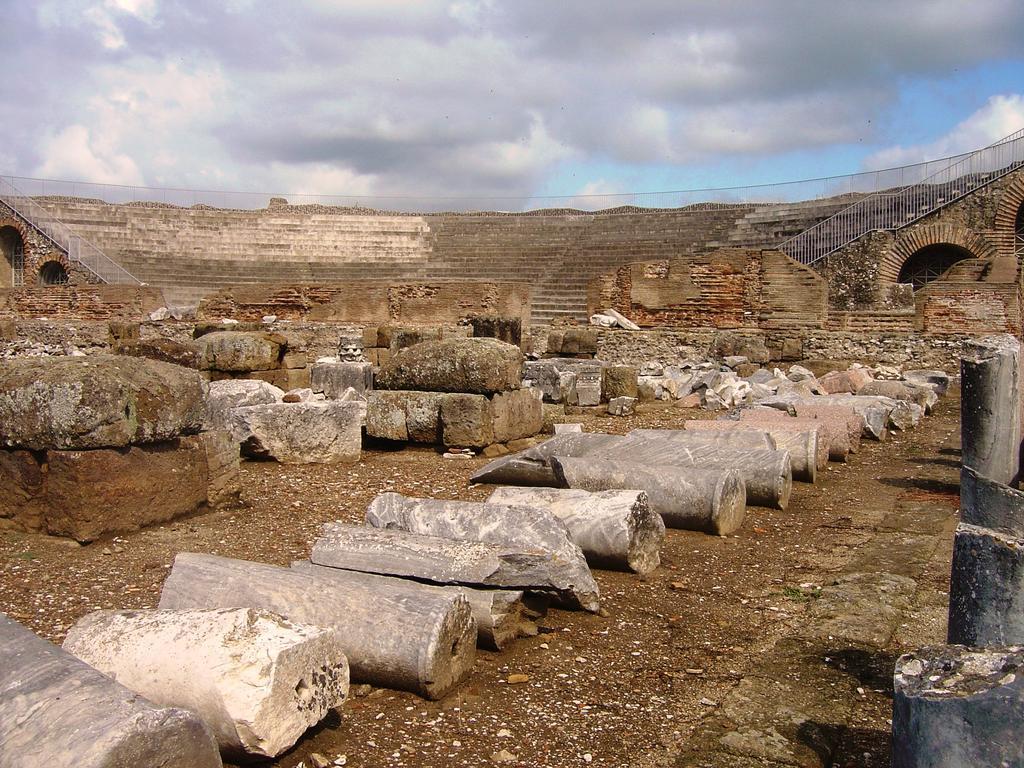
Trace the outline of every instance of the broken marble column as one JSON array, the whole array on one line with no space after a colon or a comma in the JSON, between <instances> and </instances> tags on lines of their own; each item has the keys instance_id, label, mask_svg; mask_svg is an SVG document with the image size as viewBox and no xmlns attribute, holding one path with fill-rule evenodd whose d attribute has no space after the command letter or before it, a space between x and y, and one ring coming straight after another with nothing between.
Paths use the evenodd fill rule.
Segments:
<instances>
[{"instance_id":1,"label":"broken marble column","mask_svg":"<svg viewBox=\"0 0 1024 768\"><path fill-rule=\"evenodd\" d=\"M652 572L660 563L660 550L665 538L665 525L660 515L651 508L645 492L633 490L608 490L592 493L584 490L545 488L502 487L495 490L488 499L489 503L534 507L548 510L565 524L573 541L581 548L591 566L629 570L641 574Z\"/></svg>"},{"instance_id":2,"label":"broken marble column","mask_svg":"<svg viewBox=\"0 0 1024 768\"><path fill-rule=\"evenodd\" d=\"M622 436L599 433L576 432L561 433L537 445L523 451L496 459L471 475L470 482L531 486L555 486L556 482L549 463L550 458L555 455L570 457L582 456L600 448L620 445L626 440Z\"/></svg>"},{"instance_id":3,"label":"broken marble column","mask_svg":"<svg viewBox=\"0 0 1024 768\"><path fill-rule=\"evenodd\" d=\"M179 707L196 713L212 728L222 753L237 756L275 757L292 747L302 734L346 699L349 682L348 663L335 630L292 623L275 614L252 608L229 609L96 611L74 624L63 644L63 649L159 706Z\"/></svg>"},{"instance_id":4,"label":"broken marble column","mask_svg":"<svg viewBox=\"0 0 1024 768\"><path fill-rule=\"evenodd\" d=\"M523 590L501 589L481 589L458 586L444 586L416 582L424 589L441 595L456 596L461 595L469 602L476 625L478 646L500 651L517 638L536 635L539 631L534 620L546 614L547 602L542 597L527 595ZM309 560L291 562L291 569L327 578L337 575L342 584L361 583L371 589L378 585L386 587L393 585L408 586L408 582L403 578L350 571L312 564Z\"/></svg>"},{"instance_id":5,"label":"broken marble column","mask_svg":"<svg viewBox=\"0 0 1024 768\"><path fill-rule=\"evenodd\" d=\"M219 768L222 764L214 734L196 713L176 708L161 708L0 613L0 765L4 768L39 768L46 766L84 768L126 768L130 766L172 765L193 768Z\"/></svg>"},{"instance_id":6,"label":"broken marble column","mask_svg":"<svg viewBox=\"0 0 1024 768\"><path fill-rule=\"evenodd\" d=\"M361 394L373 389L373 376L372 365L368 362L344 362L337 359L327 358L321 358L310 366L310 387L314 393L322 393L328 399L339 399L350 387Z\"/></svg>"},{"instance_id":7,"label":"broken marble column","mask_svg":"<svg viewBox=\"0 0 1024 768\"><path fill-rule=\"evenodd\" d=\"M775 450L777 446L768 431L755 429L745 430L725 430L717 428L707 431L698 430L677 429L634 429L626 435L627 439L638 438L663 440L691 444L707 444L732 447ZM700 423L716 423L709 420Z\"/></svg>"},{"instance_id":8,"label":"broken marble column","mask_svg":"<svg viewBox=\"0 0 1024 768\"><path fill-rule=\"evenodd\" d=\"M470 606L464 597L438 595L411 583L368 587L362 579L324 579L310 574L264 564L194 553L179 553L163 586L159 608L170 609L253 607L277 613L294 622L336 629L350 666L352 681L410 691L429 699L440 699L469 675L475 658L476 630Z\"/></svg>"},{"instance_id":9,"label":"broken marble column","mask_svg":"<svg viewBox=\"0 0 1024 768\"><path fill-rule=\"evenodd\" d=\"M965 466L961 469L960 492L961 522L1019 536L1024 538L1024 492L981 476L969 467Z\"/></svg>"},{"instance_id":10,"label":"broken marble column","mask_svg":"<svg viewBox=\"0 0 1024 768\"><path fill-rule=\"evenodd\" d=\"M599 590L579 546L573 542L565 525L548 511L524 506L501 505L467 501L447 501L406 497L396 493L386 493L376 497L366 511L366 523L377 528L394 528L408 532L464 541L476 541L526 549L536 549L552 556L558 570L552 570L551 581L560 594L571 594L573 603L593 613L600 610Z\"/></svg>"},{"instance_id":11,"label":"broken marble column","mask_svg":"<svg viewBox=\"0 0 1024 768\"><path fill-rule=\"evenodd\" d=\"M864 421L862 436L879 441L883 441L887 438L891 414L897 403L887 398L871 397L860 397L856 395L844 394L834 394L815 398L811 402L822 405L835 405L852 408ZM909 408L912 404L904 404Z\"/></svg>"},{"instance_id":12,"label":"broken marble column","mask_svg":"<svg viewBox=\"0 0 1024 768\"><path fill-rule=\"evenodd\" d=\"M1019 477L1021 442L1020 341L1007 333L970 341L961 360L961 424L962 464L973 469L982 476L1007 485L1014 485Z\"/></svg>"},{"instance_id":13,"label":"broken marble column","mask_svg":"<svg viewBox=\"0 0 1024 768\"><path fill-rule=\"evenodd\" d=\"M1024 648L1017 646L978 650L953 645L924 648L900 657L896 665L894 679L892 768L979 768L983 766L1019 766L1024 764L1024 741L1021 737L1021 724L1024 720Z\"/></svg>"},{"instance_id":14,"label":"broken marble column","mask_svg":"<svg viewBox=\"0 0 1024 768\"><path fill-rule=\"evenodd\" d=\"M392 529L336 522L324 524L320 537L314 542L310 558L312 564L354 571L414 579L433 583L494 588L513 588L561 594L564 599L571 599L576 595L566 587L562 564L557 553L535 547L461 540Z\"/></svg>"},{"instance_id":15,"label":"broken marble column","mask_svg":"<svg viewBox=\"0 0 1024 768\"><path fill-rule=\"evenodd\" d=\"M847 433L847 447L848 453L856 453L859 448L860 441L864 428L864 419L852 407L835 405L818 404L812 401L797 401L792 404L792 412L799 418L808 418L834 424L840 429L845 425ZM842 446L830 445L829 459L835 461L845 461L847 456L842 453Z\"/></svg>"},{"instance_id":16,"label":"broken marble column","mask_svg":"<svg viewBox=\"0 0 1024 768\"><path fill-rule=\"evenodd\" d=\"M586 458L603 458L651 466L669 466L719 470L733 470L739 475L746 489L746 503L784 509L788 503L792 487L791 457L787 451L741 448L708 442L696 443L667 440L663 438L631 434L614 447L589 452Z\"/></svg>"},{"instance_id":17,"label":"broken marble column","mask_svg":"<svg viewBox=\"0 0 1024 768\"><path fill-rule=\"evenodd\" d=\"M849 439L846 425L807 418L796 417L774 408L764 408L756 406L739 411L739 422L755 424L771 430L774 437L778 430L802 431L809 430L815 431L815 452L811 454L818 469L825 468L833 452L844 457L849 453Z\"/></svg>"},{"instance_id":18,"label":"broken marble column","mask_svg":"<svg viewBox=\"0 0 1024 768\"><path fill-rule=\"evenodd\" d=\"M1024 644L1024 538L960 522L955 532L949 596L948 643L980 647Z\"/></svg>"},{"instance_id":19,"label":"broken marble column","mask_svg":"<svg viewBox=\"0 0 1024 768\"><path fill-rule=\"evenodd\" d=\"M818 434L816 430L792 430L784 428L776 428L773 421L694 420L685 422L685 430L697 433L719 433L738 434L751 433L769 436L775 449L788 451L791 457L793 478L811 483L815 482L818 466Z\"/></svg>"},{"instance_id":20,"label":"broken marble column","mask_svg":"<svg viewBox=\"0 0 1024 768\"><path fill-rule=\"evenodd\" d=\"M700 531L716 535L727 535L741 527L745 514L746 496L743 482L736 471L642 464L595 457L565 458L556 457L551 460L554 472L562 486L589 491L599 491L638 487L646 493L652 510L660 514L667 527Z\"/></svg>"}]
</instances>

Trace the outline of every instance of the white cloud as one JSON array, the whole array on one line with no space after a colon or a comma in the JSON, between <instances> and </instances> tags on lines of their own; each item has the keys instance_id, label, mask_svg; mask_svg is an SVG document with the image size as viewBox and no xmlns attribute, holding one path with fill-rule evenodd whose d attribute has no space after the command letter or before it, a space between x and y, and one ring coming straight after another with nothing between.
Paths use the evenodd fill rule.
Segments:
<instances>
[{"instance_id":1,"label":"white cloud","mask_svg":"<svg viewBox=\"0 0 1024 768\"><path fill-rule=\"evenodd\" d=\"M986 104L945 134L932 142L909 146L895 146L878 151L867 158L864 163L866 169L875 170L917 163L960 154L984 147L1024 128L1024 94L1005 94L990 97Z\"/></svg>"},{"instance_id":2,"label":"white cloud","mask_svg":"<svg viewBox=\"0 0 1024 768\"><path fill-rule=\"evenodd\" d=\"M609 179L685 178L688 164L708 168L769 160L795 150L819 151L859 142L878 147L879 129L905 83L945 83L953 72L1024 59L1024 4L1017 0L974 0L967 15L960 0L863 0L854 4L777 0L772 3L680 3L676 0L559 0L373 0L173 0L40 0L12 4L8 24L21 31L0 46L0 60L12 72L34 61L26 77L0 81L0 100L15 111L6 144L17 173L38 173L41 168L77 168L101 179L122 168L154 185L258 188L343 194L527 196L555 175L585 181L581 172L565 174L567 163L600 168ZM1021 96L1003 95L939 143L886 149L884 165L979 146L1021 125ZM68 114L84 136L63 133ZM49 158L50 145L79 160Z\"/></svg>"},{"instance_id":3,"label":"white cloud","mask_svg":"<svg viewBox=\"0 0 1024 768\"><path fill-rule=\"evenodd\" d=\"M143 184L143 177L136 162L126 154L120 153L105 140L90 135L89 129L82 125L70 125L57 134L44 140L42 150L45 161L37 171L43 178L80 180L97 183L116 184Z\"/></svg>"}]
</instances>

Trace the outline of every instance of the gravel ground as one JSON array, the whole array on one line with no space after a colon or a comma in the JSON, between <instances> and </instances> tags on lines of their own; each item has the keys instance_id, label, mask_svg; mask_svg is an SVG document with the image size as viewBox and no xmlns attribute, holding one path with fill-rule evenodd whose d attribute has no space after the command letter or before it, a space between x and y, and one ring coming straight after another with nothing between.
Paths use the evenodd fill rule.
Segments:
<instances>
[{"instance_id":1,"label":"gravel ground","mask_svg":"<svg viewBox=\"0 0 1024 768\"><path fill-rule=\"evenodd\" d=\"M647 578L606 571L595 571L608 617L553 610L542 621L539 636L520 640L504 653L478 652L476 670L467 684L441 702L426 702L412 695L359 686L339 715L333 715L272 765L293 768L316 753L348 766L538 765L670 766L687 737L766 648L799 622L819 583L847 556L850 543L847 512L853 505L888 504L899 493L930 493L942 504L956 506L956 460L935 458L956 448L958 400L947 397L919 429L883 444L867 442L847 464L830 464L816 487L796 483L790 509L783 511L752 507L739 534L724 538L670 530L659 569ZM79 617L94 609L156 606L161 584L177 551L198 551L283 565L306 556L322 522L339 519L356 523L374 495L386 491L439 498L484 499L490 488L468 487L467 478L484 460L445 460L427 447L397 451L367 450L358 466L303 466L251 463L242 465L244 506L82 546L56 538L0 532L0 609L56 643ZM637 427L673 426L684 419L715 415L672 407L650 407L629 418L616 418L590 413L577 417L589 431L624 432ZM885 696L863 706L861 728L883 747L867 765L888 766ZM510 685L512 674L528 679Z\"/></svg>"}]
</instances>

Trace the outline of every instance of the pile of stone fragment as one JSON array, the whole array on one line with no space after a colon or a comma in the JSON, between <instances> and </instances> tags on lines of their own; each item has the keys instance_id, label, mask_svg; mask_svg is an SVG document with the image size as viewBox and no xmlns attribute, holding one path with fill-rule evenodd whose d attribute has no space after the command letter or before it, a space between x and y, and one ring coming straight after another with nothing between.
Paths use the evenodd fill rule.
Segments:
<instances>
[{"instance_id":1,"label":"pile of stone fragment","mask_svg":"<svg viewBox=\"0 0 1024 768\"><path fill-rule=\"evenodd\" d=\"M806 368L793 365L785 376L780 372L768 374L779 380L765 397L751 405L731 411L714 420L698 419L684 420L680 429L636 429L623 436L582 432L581 425L555 424L556 436L534 447L496 459L474 474L472 481L524 486L557 487L594 491L629 488L643 490L667 526L728 535L742 526L747 504L786 509L794 480L814 483L829 460L843 462L857 450L861 437L884 441L890 429L904 430L915 426L949 386L949 377L941 371L916 371L904 373L901 381L874 380L869 370L861 367L823 376L820 381ZM604 381L619 382L619 376L604 376ZM600 390L592 396L598 402Z\"/></svg>"},{"instance_id":2,"label":"pile of stone fragment","mask_svg":"<svg viewBox=\"0 0 1024 768\"><path fill-rule=\"evenodd\" d=\"M955 531L949 594L947 644L922 648L898 658L894 675L893 766L1014 766L1024 764L1024 567L1024 492L1020 491L1022 440L1021 401L1021 344L1016 337L1005 335L974 340L962 359L960 522Z\"/></svg>"},{"instance_id":3,"label":"pile of stone fragment","mask_svg":"<svg viewBox=\"0 0 1024 768\"><path fill-rule=\"evenodd\" d=\"M98 611L81 619L69 632L61 650L0 614L0 740L15 758L5 765L121 765L127 754L139 764L219 766L222 758L273 757L291 748L307 729L345 701L351 681L407 691L439 700L471 675L477 644L499 651L518 637L537 633L536 620L549 604L600 613L600 594L590 566L648 573L658 566L666 527L639 490L594 493L565 489L497 488L487 502L441 501L384 493L369 504L363 525L327 523L307 559L284 567L194 553L177 554L156 610ZM39 708L48 714L26 723L21 715Z\"/></svg>"}]
</instances>

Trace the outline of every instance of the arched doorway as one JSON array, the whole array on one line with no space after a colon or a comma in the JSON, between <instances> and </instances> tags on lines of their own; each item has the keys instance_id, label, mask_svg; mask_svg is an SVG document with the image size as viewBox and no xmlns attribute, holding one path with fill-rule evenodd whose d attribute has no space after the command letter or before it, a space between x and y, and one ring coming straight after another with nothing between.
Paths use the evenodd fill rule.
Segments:
<instances>
[{"instance_id":1,"label":"arched doorway","mask_svg":"<svg viewBox=\"0 0 1024 768\"><path fill-rule=\"evenodd\" d=\"M49 286L64 285L69 282L69 275L64 265L56 261L47 261L39 268L39 284L43 286Z\"/></svg>"},{"instance_id":2,"label":"arched doorway","mask_svg":"<svg viewBox=\"0 0 1024 768\"><path fill-rule=\"evenodd\" d=\"M1024 203L1018 209L1015 220L1015 225L1014 250L1019 262L1024 253Z\"/></svg>"},{"instance_id":3,"label":"arched doorway","mask_svg":"<svg viewBox=\"0 0 1024 768\"><path fill-rule=\"evenodd\" d=\"M14 226L2 226L0 230L0 253L3 257L0 261L0 287L18 287L23 285L24 265L24 243L20 233Z\"/></svg>"},{"instance_id":4,"label":"arched doorway","mask_svg":"<svg viewBox=\"0 0 1024 768\"><path fill-rule=\"evenodd\" d=\"M961 246L948 243L936 243L922 248L913 253L904 263L900 270L898 282L912 284L914 291L918 290L939 277L956 263L966 259L976 258L972 252Z\"/></svg>"}]
</instances>

